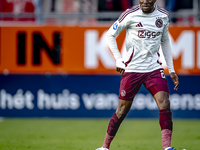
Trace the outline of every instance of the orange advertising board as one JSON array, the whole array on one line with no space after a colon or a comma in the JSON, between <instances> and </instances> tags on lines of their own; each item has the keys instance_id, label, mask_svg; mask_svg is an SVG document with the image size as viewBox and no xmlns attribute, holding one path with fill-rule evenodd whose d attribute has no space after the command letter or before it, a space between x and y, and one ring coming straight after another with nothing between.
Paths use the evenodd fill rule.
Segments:
<instances>
[{"instance_id":1,"label":"orange advertising board","mask_svg":"<svg viewBox=\"0 0 200 150\"><path fill-rule=\"evenodd\" d=\"M0 27L0 72L4 73L8 72L14 74L27 74L44 73L48 72L56 74L68 73L71 74L116 74L115 67L115 61L112 54L109 49L105 38L105 34L109 27L110 26L32 26L18 27L11 26L9 27ZM174 64L177 74L200 74L200 27L170 27L169 30L171 39L172 51L174 60ZM117 41L120 51L124 51L125 30L117 37ZM162 65L165 68L165 64ZM164 70L167 72L167 69Z\"/></svg>"}]
</instances>

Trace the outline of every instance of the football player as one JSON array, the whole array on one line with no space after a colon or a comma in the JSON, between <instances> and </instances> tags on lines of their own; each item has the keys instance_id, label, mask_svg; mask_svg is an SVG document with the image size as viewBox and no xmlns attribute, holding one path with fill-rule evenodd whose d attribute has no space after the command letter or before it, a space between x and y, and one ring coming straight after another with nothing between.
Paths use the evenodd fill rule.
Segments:
<instances>
[{"instance_id":1,"label":"football player","mask_svg":"<svg viewBox=\"0 0 200 150\"><path fill-rule=\"evenodd\" d=\"M116 134L120 125L126 116L130 109L135 95L136 95L142 85L143 84L148 91L152 94L156 102L159 109L159 122L161 129L162 140L163 150L175 150L171 146L171 139L173 126L172 117L172 113L170 109L169 92L168 85L160 60L159 48L161 46L163 53L165 59L167 64L170 76L175 85L174 90L178 90L179 79L174 70L171 48L170 44L168 31L169 23L169 13L165 9L161 8L155 4L156 0L139 0L139 5L135 6L130 9L126 10L110 28L107 33L107 39L108 45L114 56L116 60L116 70L122 74L121 83L120 81L119 102L118 107L110 120L105 137L104 142L102 147L96 150L109 150L110 145ZM118 49L116 40L116 36L126 28L126 54L124 58L121 55Z\"/></svg>"}]
</instances>

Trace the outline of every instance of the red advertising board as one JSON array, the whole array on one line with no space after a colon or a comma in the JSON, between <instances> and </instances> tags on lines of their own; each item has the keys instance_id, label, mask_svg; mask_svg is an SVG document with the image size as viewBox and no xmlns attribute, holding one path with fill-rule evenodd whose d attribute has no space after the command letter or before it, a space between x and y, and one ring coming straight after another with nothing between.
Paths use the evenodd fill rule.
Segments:
<instances>
[{"instance_id":1,"label":"red advertising board","mask_svg":"<svg viewBox=\"0 0 200 150\"><path fill-rule=\"evenodd\" d=\"M49 72L55 74L69 73L70 74L116 74L115 67L115 61L112 54L109 49L105 38L105 34L109 27L110 26L58 26L18 26L0 27L0 73L6 73L17 74L21 73L26 74L44 73ZM200 74L200 27L178 27L174 26L169 28L175 69L178 74ZM125 31L123 31L117 38L118 47L123 54L124 49ZM164 63L162 67L166 67ZM167 74L167 69L165 69L165 70Z\"/></svg>"}]
</instances>

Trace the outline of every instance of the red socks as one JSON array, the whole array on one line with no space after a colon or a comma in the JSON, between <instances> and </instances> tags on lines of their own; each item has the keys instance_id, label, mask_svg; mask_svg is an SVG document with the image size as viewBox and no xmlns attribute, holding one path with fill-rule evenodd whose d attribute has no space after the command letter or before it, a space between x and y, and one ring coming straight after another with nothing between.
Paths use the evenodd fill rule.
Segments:
<instances>
[{"instance_id":1,"label":"red socks","mask_svg":"<svg viewBox=\"0 0 200 150\"><path fill-rule=\"evenodd\" d=\"M161 129L162 141L163 146L163 150L166 148L171 146L171 138L173 126L172 119L172 114L170 110L171 109L163 109L165 110L160 110L159 113L159 121Z\"/></svg>"},{"instance_id":2,"label":"red socks","mask_svg":"<svg viewBox=\"0 0 200 150\"><path fill-rule=\"evenodd\" d=\"M171 143L171 139L172 131L168 129L164 129L161 131L162 139L163 150L168 147L170 147Z\"/></svg>"},{"instance_id":3,"label":"red socks","mask_svg":"<svg viewBox=\"0 0 200 150\"><path fill-rule=\"evenodd\" d=\"M159 110L159 121L161 129L162 138L163 150L166 148L171 146L171 142L172 128L173 125L172 120L172 114L170 109ZM120 117L122 118L118 119L115 112L110 120L107 131L107 133L106 133L103 145L103 148L105 148L109 149L110 147L110 145L116 134L121 123L125 117Z\"/></svg>"},{"instance_id":4,"label":"red socks","mask_svg":"<svg viewBox=\"0 0 200 150\"><path fill-rule=\"evenodd\" d=\"M107 134L109 133L106 133L103 145L103 148L105 148L109 149L110 147L110 145L115 136L111 136Z\"/></svg>"},{"instance_id":5,"label":"red socks","mask_svg":"<svg viewBox=\"0 0 200 150\"><path fill-rule=\"evenodd\" d=\"M118 131L118 129L120 125L124 118L122 119L118 119L116 115L116 114L115 112L110 120L108 127L107 132L110 136L115 136L117 131Z\"/></svg>"},{"instance_id":6,"label":"red socks","mask_svg":"<svg viewBox=\"0 0 200 150\"><path fill-rule=\"evenodd\" d=\"M172 118L172 114L170 110L171 109L163 109L165 110L160 110L159 113L159 121L161 129L161 130L166 129L168 129L172 131L172 125L173 127Z\"/></svg>"},{"instance_id":7,"label":"red socks","mask_svg":"<svg viewBox=\"0 0 200 150\"><path fill-rule=\"evenodd\" d=\"M110 120L107 131L104 141L103 146L103 148L108 148L109 150L110 146L110 145L117 132L120 125L124 118L123 116L122 119L118 119L115 113L114 113L111 119Z\"/></svg>"}]
</instances>

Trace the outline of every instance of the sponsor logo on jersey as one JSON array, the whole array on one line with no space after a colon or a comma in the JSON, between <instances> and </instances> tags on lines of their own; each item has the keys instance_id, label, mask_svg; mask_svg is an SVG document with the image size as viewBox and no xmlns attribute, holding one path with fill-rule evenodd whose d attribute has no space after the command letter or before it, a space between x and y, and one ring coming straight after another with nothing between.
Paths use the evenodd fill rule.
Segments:
<instances>
[{"instance_id":1,"label":"sponsor logo on jersey","mask_svg":"<svg viewBox=\"0 0 200 150\"><path fill-rule=\"evenodd\" d=\"M153 32L146 30L139 30L138 33L138 37L141 38L157 38L155 37L160 35L160 32Z\"/></svg>"},{"instance_id":2,"label":"sponsor logo on jersey","mask_svg":"<svg viewBox=\"0 0 200 150\"><path fill-rule=\"evenodd\" d=\"M118 27L118 23L116 21L113 26L113 28L115 31Z\"/></svg>"},{"instance_id":3,"label":"sponsor logo on jersey","mask_svg":"<svg viewBox=\"0 0 200 150\"><path fill-rule=\"evenodd\" d=\"M159 28L161 28L163 25L163 21L161 19L157 19L155 23L155 25Z\"/></svg>"}]
</instances>

